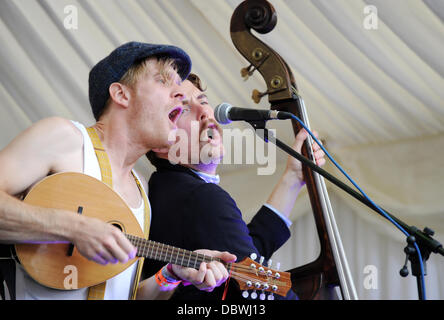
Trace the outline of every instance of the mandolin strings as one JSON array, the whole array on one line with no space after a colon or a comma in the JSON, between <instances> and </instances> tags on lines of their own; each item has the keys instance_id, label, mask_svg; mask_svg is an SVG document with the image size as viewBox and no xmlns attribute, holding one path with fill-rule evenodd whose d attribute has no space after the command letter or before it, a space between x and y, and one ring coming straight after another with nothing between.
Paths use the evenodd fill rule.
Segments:
<instances>
[{"instance_id":1,"label":"mandolin strings","mask_svg":"<svg viewBox=\"0 0 444 320\"><path fill-rule=\"evenodd\" d=\"M208 263L213 261L217 261L221 263L225 266L232 277L245 283L250 282L253 284L260 283L260 285L269 284L270 287L275 284L281 284L282 281L266 274L260 274L260 276L264 276L267 280L261 280L257 278L259 276L258 271L246 266L240 264L226 263L219 258L213 257L183 249L178 248L165 244L127 234L126 235L129 240L137 247L138 251L137 255L160 261L172 263L185 267L191 267L197 270L202 262ZM251 289L264 290L263 288L256 288L252 287ZM256 277L252 276L248 275L251 274L256 275Z\"/></svg>"}]
</instances>

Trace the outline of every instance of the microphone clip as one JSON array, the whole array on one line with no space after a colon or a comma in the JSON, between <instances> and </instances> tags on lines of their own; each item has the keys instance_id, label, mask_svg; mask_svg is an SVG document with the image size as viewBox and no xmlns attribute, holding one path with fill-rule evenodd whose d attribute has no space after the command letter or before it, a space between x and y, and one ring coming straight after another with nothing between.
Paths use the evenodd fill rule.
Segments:
<instances>
[{"instance_id":1,"label":"microphone clip","mask_svg":"<svg viewBox=\"0 0 444 320\"><path fill-rule=\"evenodd\" d=\"M410 236L407 237L407 241L408 245L404 248L404 253L405 251L406 257L405 262L399 273L403 277L407 277L409 273L408 267L407 266L409 259L413 258L416 252L416 248L414 246L415 241L416 241L415 237L410 235Z\"/></svg>"},{"instance_id":2,"label":"microphone clip","mask_svg":"<svg viewBox=\"0 0 444 320\"><path fill-rule=\"evenodd\" d=\"M415 236L411 235L407 237L407 245L404 249L406 256L405 262L403 267L401 268L400 273L401 277L406 277L409 273L407 266L409 259L411 262L412 275L418 277L421 275L420 262L417 253L417 251L414 245L416 241ZM418 244L420 247L420 251L422 255L422 262L424 270L424 277L427 273L426 268L426 262L430 255L431 251L427 248L422 247ZM432 236L434 233L434 231L427 227L422 231L428 236Z\"/></svg>"}]
</instances>

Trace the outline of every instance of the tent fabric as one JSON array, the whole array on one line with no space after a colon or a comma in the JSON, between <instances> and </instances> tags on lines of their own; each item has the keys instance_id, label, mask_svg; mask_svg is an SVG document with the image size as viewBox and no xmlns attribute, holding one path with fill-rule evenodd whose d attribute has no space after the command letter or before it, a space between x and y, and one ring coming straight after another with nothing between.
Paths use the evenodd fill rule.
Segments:
<instances>
[{"instance_id":1,"label":"tent fabric","mask_svg":"<svg viewBox=\"0 0 444 320\"><path fill-rule=\"evenodd\" d=\"M355 0L271 0L278 17L277 27L268 34L258 36L280 54L291 67L300 92L306 104L311 126L318 131L327 149L373 200L407 223L422 228L428 226L436 231L435 239L444 241L443 152L444 148L444 61L441 56L444 51L444 4L438 0ZM233 46L229 32L230 17L241 0L93 0L2 0L0 4L0 100L0 148L4 147L20 132L38 120L50 116L59 116L79 121L89 126L94 121L88 99L88 73L92 66L120 44L130 41L141 41L176 45L184 49L193 59L193 69L204 81L210 101L214 107L223 100L240 107L270 108L265 96L257 106L250 99L252 89L265 90L264 81L256 71L246 82L240 77L240 69L249 65ZM401 279L398 274L404 260L403 248L405 244L404 236L386 221L328 182L334 211L338 211L338 224L360 297L366 299L417 299L414 278ZM236 198L247 222L267 197L285 166L286 154L276 149L276 169L271 175L258 175L259 164L225 164L220 167L221 184ZM292 268L304 258L306 250L315 248L310 239L314 234L310 229L310 207L304 190L290 217L293 221L291 240L276 254L287 268ZM432 256L428 262L427 287L430 299L444 299L444 281L437 271L443 267L443 257ZM291 144L293 140L292 126L286 121L268 124L284 142ZM379 274L378 289L365 289L363 285L366 275L363 268L368 265L376 266ZM148 178L153 169L146 159L141 159L136 166ZM344 177L330 164L325 168L345 182ZM226 128L248 128L244 123L234 123ZM232 153L240 152L244 146L233 146Z\"/></svg>"}]
</instances>

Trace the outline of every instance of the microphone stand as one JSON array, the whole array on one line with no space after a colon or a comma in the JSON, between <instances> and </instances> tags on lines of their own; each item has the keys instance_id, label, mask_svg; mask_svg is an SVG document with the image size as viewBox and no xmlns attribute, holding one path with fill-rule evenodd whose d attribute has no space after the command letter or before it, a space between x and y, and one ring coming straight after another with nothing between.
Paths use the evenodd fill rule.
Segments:
<instances>
[{"instance_id":1,"label":"microphone stand","mask_svg":"<svg viewBox=\"0 0 444 320\"><path fill-rule=\"evenodd\" d=\"M422 256L425 277L426 273L426 264L431 252L440 254L444 257L444 249L442 244L432 238L434 231L426 226L423 231L414 226L409 226L405 223L391 214L386 210L382 208L389 217L409 233L407 240L408 245L404 249L406 256L406 260L404 265L400 272L401 277L406 277L408 273L407 265L408 259L411 263L412 275L416 277L417 281L419 299L422 300L425 298L421 282L421 272L420 263L414 245L415 240L419 248ZM348 186L304 156L272 135L265 126L265 120L259 121L247 121L254 128L257 135L263 139L267 143L270 141L279 148L328 180L371 209L375 211L380 215L387 219L368 199Z\"/></svg>"}]
</instances>

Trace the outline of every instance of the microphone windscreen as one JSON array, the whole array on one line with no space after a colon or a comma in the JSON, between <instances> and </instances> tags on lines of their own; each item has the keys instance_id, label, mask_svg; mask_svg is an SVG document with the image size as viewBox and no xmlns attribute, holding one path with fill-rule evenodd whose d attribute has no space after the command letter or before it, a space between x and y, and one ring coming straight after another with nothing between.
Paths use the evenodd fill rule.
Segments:
<instances>
[{"instance_id":1,"label":"microphone windscreen","mask_svg":"<svg viewBox=\"0 0 444 320\"><path fill-rule=\"evenodd\" d=\"M224 102L216 106L216 107L214 111L215 118L218 123L222 124L226 124L231 123L231 121L228 116L228 113L232 106L231 104Z\"/></svg>"}]
</instances>

